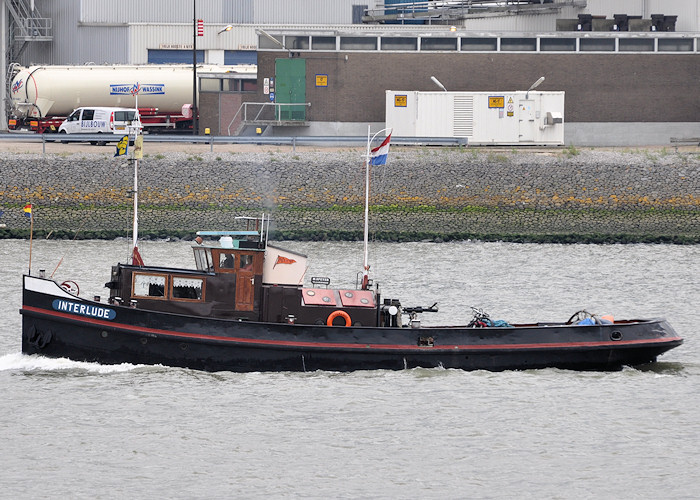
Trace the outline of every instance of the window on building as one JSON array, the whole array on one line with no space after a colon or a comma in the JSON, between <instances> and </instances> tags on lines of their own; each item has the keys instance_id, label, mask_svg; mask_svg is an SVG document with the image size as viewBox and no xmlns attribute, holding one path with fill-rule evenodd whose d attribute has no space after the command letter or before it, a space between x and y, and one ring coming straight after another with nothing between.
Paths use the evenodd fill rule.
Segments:
<instances>
[{"instance_id":1,"label":"window on building","mask_svg":"<svg viewBox=\"0 0 700 500\"><path fill-rule=\"evenodd\" d=\"M377 50L377 37L340 37L340 50Z\"/></svg>"},{"instance_id":2,"label":"window on building","mask_svg":"<svg viewBox=\"0 0 700 500\"><path fill-rule=\"evenodd\" d=\"M689 52L693 51L693 39L676 38L672 38L664 39L660 38L658 41L658 51L680 51Z\"/></svg>"},{"instance_id":3,"label":"window on building","mask_svg":"<svg viewBox=\"0 0 700 500\"><path fill-rule=\"evenodd\" d=\"M416 51L418 46L417 38L413 37L381 37L381 50L392 51Z\"/></svg>"},{"instance_id":4,"label":"window on building","mask_svg":"<svg viewBox=\"0 0 700 500\"><path fill-rule=\"evenodd\" d=\"M501 38L501 45L500 47L501 51L536 51L536 38Z\"/></svg>"},{"instance_id":5,"label":"window on building","mask_svg":"<svg viewBox=\"0 0 700 500\"><path fill-rule=\"evenodd\" d=\"M619 38L619 52L649 52L654 51L654 39L633 39Z\"/></svg>"},{"instance_id":6,"label":"window on building","mask_svg":"<svg viewBox=\"0 0 700 500\"><path fill-rule=\"evenodd\" d=\"M451 37L448 38L444 37L426 38L421 38L421 51L453 51L457 49L457 38Z\"/></svg>"},{"instance_id":7,"label":"window on building","mask_svg":"<svg viewBox=\"0 0 700 500\"><path fill-rule=\"evenodd\" d=\"M336 38L332 36L312 36L312 50L336 50Z\"/></svg>"},{"instance_id":8,"label":"window on building","mask_svg":"<svg viewBox=\"0 0 700 500\"><path fill-rule=\"evenodd\" d=\"M200 78L200 90L203 91L213 91L211 92L221 91L222 87L221 86L222 84L221 79L213 78Z\"/></svg>"},{"instance_id":9,"label":"window on building","mask_svg":"<svg viewBox=\"0 0 700 500\"><path fill-rule=\"evenodd\" d=\"M497 38L480 38L463 37L461 40L461 51L495 51L497 48Z\"/></svg>"},{"instance_id":10,"label":"window on building","mask_svg":"<svg viewBox=\"0 0 700 500\"><path fill-rule=\"evenodd\" d=\"M297 50L309 50L309 36L286 36L285 40L286 44L286 48L292 50L292 49Z\"/></svg>"},{"instance_id":11,"label":"window on building","mask_svg":"<svg viewBox=\"0 0 700 500\"><path fill-rule=\"evenodd\" d=\"M579 39L580 45L579 51L615 51L615 39L609 38L583 38Z\"/></svg>"},{"instance_id":12,"label":"window on building","mask_svg":"<svg viewBox=\"0 0 700 500\"><path fill-rule=\"evenodd\" d=\"M540 38L540 51L576 51L576 39L570 38Z\"/></svg>"}]
</instances>

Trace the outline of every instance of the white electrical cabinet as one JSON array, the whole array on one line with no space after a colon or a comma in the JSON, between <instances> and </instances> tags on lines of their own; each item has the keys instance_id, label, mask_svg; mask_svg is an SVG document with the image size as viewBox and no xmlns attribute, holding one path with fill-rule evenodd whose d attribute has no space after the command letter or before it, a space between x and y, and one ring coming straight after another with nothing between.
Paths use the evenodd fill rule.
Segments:
<instances>
[{"instance_id":1,"label":"white electrical cabinet","mask_svg":"<svg viewBox=\"0 0 700 500\"><path fill-rule=\"evenodd\" d=\"M564 145L564 92L517 91L513 92L443 92L399 91L387 90L386 95L386 126L393 129L392 134L396 137L453 137L466 138L470 145Z\"/></svg>"}]
</instances>

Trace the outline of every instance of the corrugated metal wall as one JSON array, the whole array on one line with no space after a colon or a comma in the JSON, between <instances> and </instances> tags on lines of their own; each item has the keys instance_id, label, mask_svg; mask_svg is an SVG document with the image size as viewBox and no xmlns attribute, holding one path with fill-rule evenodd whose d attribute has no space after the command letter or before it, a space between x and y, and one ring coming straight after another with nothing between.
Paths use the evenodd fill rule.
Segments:
<instances>
[{"instance_id":1,"label":"corrugated metal wall","mask_svg":"<svg viewBox=\"0 0 700 500\"><path fill-rule=\"evenodd\" d=\"M192 45L192 32L193 6L196 1L198 17L205 21L205 36L198 39L198 48L209 50L248 50L258 44L254 29L260 25L268 25L266 29L289 29L292 25L302 31L306 28L322 25L329 30L346 29L352 21L353 5L377 5L377 0L124 0L117 2L110 0L36 0L36 5L42 15L53 20L53 42L30 43L18 62L24 65L37 64L130 63L135 64L147 63L148 49L159 49L163 44ZM475 18L465 22L466 29L477 31L551 32L556 30L556 18L576 18L579 13L584 12L611 17L615 12L648 17L654 12L678 16L676 31L700 31L700 0L588 0L587 9L563 7L559 14ZM402 26L353 25L352 30L400 30ZM219 36L216 32L228 24L236 25L235 29ZM438 25L424 29L441 29Z\"/></svg>"},{"instance_id":2,"label":"corrugated metal wall","mask_svg":"<svg viewBox=\"0 0 700 500\"><path fill-rule=\"evenodd\" d=\"M195 0L124 0L117 2L110 0L80 0L81 7L80 18L82 23L131 23L135 22L156 23L178 23L191 21L194 17ZM208 22L241 23L252 23L255 0L237 0L233 1L213 0L196 0L196 16Z\"/></svg>"},{"instance_id":3,"label":"corrugated metal wall","mask_svg":"<svg viewBox=\"0 0 700 500\"><path fill-rule=\"evenodd\" d=\"M354 0L272 0L255 0L255 15L254 22L262 24L272 23L287 24L352 24L352 5L368 5L370 1Z\"/></svg>"},{"instance_id":4,"label":"corrugated metal wall","mask_svg":"<svg viewBox=\"0 0 700 500\"><path fill-rule=\"evenodd\" d=\"M108 26L95 26L85 25L79 22L80 6L82 2L68 1L36 0L36 6L43 17L48 17L52 19L53 32L53 41L30 43L21 57L21 61L16 61L26 65L35 64L79 64L92 63L101 64L106 62L113 63L129 63L129 29L126 24L116 25L112 23Z\"/></svg>"},{"instance_id":5,"label":"corrugated metal wall","mask_svg":"<svg viewBox=\"0 0 700 500\"><path fill-rule=\"evenodd\" d=\"M221 22L225 24L254 23L268 24L273 23L293 24L297 23L312 24L352 24L352 5L374 5L374 1L350 0L227 0L196 0L196 16L207 22ZM133 22L156 23L181 23L193 19L194 0L124 0L117 2L110 0L81 0L80 17L82 23L126 23Z\"/></svg>"}]
</instances>

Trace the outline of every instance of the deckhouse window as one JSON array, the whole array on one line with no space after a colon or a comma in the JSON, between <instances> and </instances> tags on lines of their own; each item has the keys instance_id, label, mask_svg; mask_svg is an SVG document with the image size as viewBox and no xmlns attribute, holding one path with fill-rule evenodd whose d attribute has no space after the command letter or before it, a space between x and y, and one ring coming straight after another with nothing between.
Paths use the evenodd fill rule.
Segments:
<instances>
[{"instance_id":1,"label":"deckhouse window","mask_svg":"<svg viewBox=\"0 0 700 500\"><path fill-rule=\"evenodd\" d=\"M240 269L243 270L248 271L252 271L253 269L253 255L247 254L242 254L240 257L241 260L240 265Z\"/></svg>"},{"instance_id":2,"label":"deckhouse window","mask_svg":"<svg viewBox=\"0 0 700 500\"><path fill-rule=\"evenodd\" d=\"M207 248L201 248L197 247L193 249L195 258L196 268L201 271L209 271L213 269L213 262L211 254L211 249Z\"/></svg>"},{"instance_id":3,"label":"deckhouse window","mask_svg":"<svg viewBox=\"0 0 700 500\"><path fill-rule=\"evenodd\" d=\"M235 265L235 255L231 253L221 253L219 256L219 268L224 269L234 269Z\"/></svg>"},{"instance_id":4,"label":"deckhouse window","mask_svg":"<svg viewBox=\"0 0 700 500\"><path fill-rule=\"evenodd\" d=\"M165 292L166 276L162 275L158 275L135 273L134 276L132 296L152 297L161 298L165 297Z\"/></svg>"},{"instance_id":5,"label":"deckhouse window","mask_svg":"<svg viewBox=\"0 0 700 500\"><path fill-rule=\"evenodd\" d=\"M188 278L173 276L172 281L172 297L175 299L182 299L201 300L203 296L203 279L195 278Z\"/></svg>"}]
</instances>

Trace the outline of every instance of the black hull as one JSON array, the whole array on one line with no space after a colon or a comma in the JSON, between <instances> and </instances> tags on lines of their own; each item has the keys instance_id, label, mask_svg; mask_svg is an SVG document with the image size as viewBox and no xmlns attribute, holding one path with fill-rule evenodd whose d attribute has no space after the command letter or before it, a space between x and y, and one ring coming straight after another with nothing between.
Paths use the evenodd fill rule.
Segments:
<instances>
[{"instance_id":1,"label":"black hull","mask_svg":"<svg viewBox=\"0 0 700 500\"><path fill-rule=\"evenodd\" d=\"M312 326L201 318L146 311L88 301L64 293L51 281L25 277L22 313L22 349L24 353L102 363L158 364L210 371L340 371L445 367L467 370L521 370L553 367L580 370L617 370L626 365L633 366L655 361L657 356L683 343L671 326L663 319L618 322L610 325L577 326L558 324L520 326L513 328L483 328L447 327L399 328Z\"/></svg>"}]
</instances>

